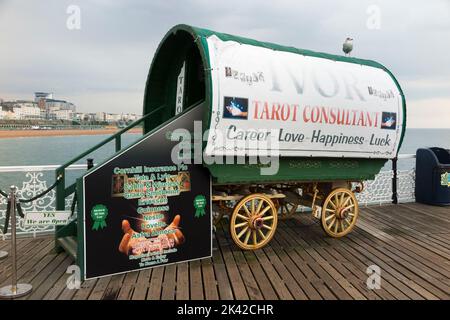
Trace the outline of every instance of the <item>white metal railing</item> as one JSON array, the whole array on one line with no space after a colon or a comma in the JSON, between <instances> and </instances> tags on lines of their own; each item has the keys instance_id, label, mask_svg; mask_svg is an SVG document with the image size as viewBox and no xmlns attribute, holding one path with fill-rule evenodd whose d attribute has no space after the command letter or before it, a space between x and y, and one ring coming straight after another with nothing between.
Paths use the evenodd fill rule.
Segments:
<instances>
[{"instance_id":1,"label":"white metal railing","mask_svg":"<svg viewBox=\"0 0 450 320\"><path fill-rule=\"evenodd\" d=\"M5 175L12 174L18 174L14 183L17 187L17 195L19 199L22 198L28 199L44 191L51 185L54 180L53 176L47 180L45 174L56 170L60 165L35 165L31 166L0 166L0 182ZM391 203L393 198L392 181L394 174L394 170L385 170L376 175L375 179L364 182L365 187L363 191L357 195L358 200L361 205L367 205ZM415 168L405 170L397 170L397 180L398 202L414 202ZM56 195L54 189L43 197L31 203L22 204L23 210L44 211L48 211L55 210L56 202ZM18 235L34 236L37 234L54 232L54 227L25 227L23 219L19 218L16 225ZM7 199L0 195L0 228L4 224ZM74 164L67 168L69 170L87 170L86 164ZM415 158L414 154L403 154L398 156L398 160ZM72 204L73 196L66 198L66 209L69 210ZM5 236L0 229L0 238Z\"/></svg>"},{"instance_id":2,"label":"white metal railing","mask_svg":"<svg viewBox=\"0 0 450 320\"><path fill-rule=\"evenodd\" d=\"M33 165L29 166L0 166L0 173L11 172L25 172L40 171L38 172L47 171L55 171L58 167L59 169L60 165ZM86 165L84 164L74 164L66 168L66 170L79 170L86 169Z\"/></svg>"},{"instance_id":3,"label":"white metal railing","mask_svg":"<svg viewBox=\"0 0 450 320\"><path fill-rule=\"evenodd\" d=\"M397 159L414 159L416 158L416 154L399 154L397 157Z\"/></svg>"},{"instance_id":4,"label":"white metal railing","mask_svg":"<svg viewBox=\"0 0 450 320\"><path fill-rule=\"evenodd\" d=\"M394 167L390 170L385 170L377 174L374 180L366 181L364 183L364 190L360 193L356 195L358 202L362 205L367 205L391 203L393 202L393 195L394 191L393 188L394 170L397 164L395 159L391 161ZM397 182L397 199L399 203L411 202L415 202L415 168L409 168L411 169L396 170L397 174L396 176ZM413 159L417 158L415 154L399 154L397 160Z\"/></svg>"}]
</instances>

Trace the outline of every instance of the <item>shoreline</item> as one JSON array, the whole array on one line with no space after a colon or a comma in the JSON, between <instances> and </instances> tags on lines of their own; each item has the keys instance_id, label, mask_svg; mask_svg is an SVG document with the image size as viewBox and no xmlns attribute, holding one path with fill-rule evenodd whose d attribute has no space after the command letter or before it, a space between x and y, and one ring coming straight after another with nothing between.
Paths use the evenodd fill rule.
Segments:
<instances>
[{"instance_id":1,"label":"shoreline","mask_svg":"<svg viewBox=\"0 0 450 320\"><path fill-rule=\"evenodd\" d=\"M91 129L93 130L85 129L81 129L43 130L0 130L0 139L14 138L27 137L38 137L61 136L71 136L94 135L111 135L121 130L116 128L105 128L103 129ZM127 133L136 134L142 134L142 128L134 128L127 131Z\"/></svg>"}]
</instances>

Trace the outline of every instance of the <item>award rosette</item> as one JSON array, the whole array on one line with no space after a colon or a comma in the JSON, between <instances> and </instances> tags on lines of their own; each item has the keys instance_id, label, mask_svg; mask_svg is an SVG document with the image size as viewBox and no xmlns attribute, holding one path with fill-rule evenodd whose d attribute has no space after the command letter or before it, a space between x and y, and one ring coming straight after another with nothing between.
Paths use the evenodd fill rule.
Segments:
<instances>
[{"instance_id":1,"label":"award rosette","mask_svg":"<svg viewBox=\"0 0 450 320\"><path fill-rule=\"evenodd\" d=\"M107 226L107 225L105 221L107 217L108 213L108 210L106 206L102 205L96 205L92 208L91 213L91 218L93 219L94 223L92 230L98 230L99 228L102 229Z\"/></svg>"},{"instance_id":2,"label":"award rosette","mask_svg":"<svg viewBox=\"0 0 450 320\"><path fill-rule=\"evenodd\" d=\"M195 216L197 218L198 218L205 215L206 199L204 195L197 195L194 200L194 208L196 209Z\"/></svg>"}]
</instances>

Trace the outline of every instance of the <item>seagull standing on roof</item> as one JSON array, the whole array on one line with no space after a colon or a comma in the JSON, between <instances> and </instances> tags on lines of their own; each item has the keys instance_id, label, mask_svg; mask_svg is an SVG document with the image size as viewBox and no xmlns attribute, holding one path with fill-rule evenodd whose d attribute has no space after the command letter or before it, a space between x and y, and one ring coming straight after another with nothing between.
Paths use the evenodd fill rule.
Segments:
<instances>
[{"instance_id":1,"label":"seagull standing on roof","mask_svg":"<svg viewBox=\"0 0 450 320\"><path fill-rule=\"evenodd\" d=\"M347 57L348 56L349 56L351 51L353 50L353 39L348 37L347 37L343 44L343 51Z\"/></svg>"}]
</instances>

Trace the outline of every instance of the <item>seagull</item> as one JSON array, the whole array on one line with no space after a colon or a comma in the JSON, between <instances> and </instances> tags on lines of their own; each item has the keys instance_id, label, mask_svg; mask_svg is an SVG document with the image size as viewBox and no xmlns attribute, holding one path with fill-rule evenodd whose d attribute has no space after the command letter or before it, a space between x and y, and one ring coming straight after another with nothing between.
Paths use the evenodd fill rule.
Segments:
<instances>
[{"instance_id":1,"label":"seagull","mask_svg":"<svg viewBox=\"0 0 450 320\"><path fill-rule=\"evenodd\" d=\"M352 52L353 46L353 39L348 37L347 37L343 45L343 51L347 57L348 55L349 57L351 50Z\"/></svg>"}]
</instances>

